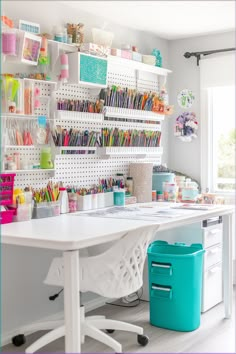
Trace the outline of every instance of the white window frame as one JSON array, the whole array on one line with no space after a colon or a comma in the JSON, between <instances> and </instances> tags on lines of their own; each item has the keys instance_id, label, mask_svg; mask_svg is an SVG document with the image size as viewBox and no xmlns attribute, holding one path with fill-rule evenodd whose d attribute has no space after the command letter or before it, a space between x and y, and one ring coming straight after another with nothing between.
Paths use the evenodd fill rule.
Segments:
<instances>
[{"instance_id":1,"label":"white window frame","mask_svg":"<svg viewBox=\"0 0 236 354\"><path fill-rule=\"evenodd\" d=\"M214 178L213 174L215 170L213 155L214 148L213 145L213 128L212 123L213 117L213 113L211 109L212 96L210 91L210 87L225 86L230 86L235 85L235 72L229 71L229 66L232 70L232 62L235 70L235 53L230 55L222 55L218 57L214 57L209 59L204 59L200 61L200 114L201 118L200 122L201 150L201 186L204 193L208 188L210 192L216 193L232 200L235 201L235 191L216 191L213 184ZM230 65L226 65L228 60ZM215 69L218 68L218 71Z\"/></svg>"}]
</instances>

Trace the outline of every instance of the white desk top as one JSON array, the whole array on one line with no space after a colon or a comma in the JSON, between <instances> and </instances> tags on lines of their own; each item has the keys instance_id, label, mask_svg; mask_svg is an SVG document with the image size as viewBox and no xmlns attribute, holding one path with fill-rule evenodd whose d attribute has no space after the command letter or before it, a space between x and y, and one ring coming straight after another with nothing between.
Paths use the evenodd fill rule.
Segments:
<instances>
[{"instance_id":1,"label":"white desk top","mask_svg":"<svg viewBox=\"0 0 236 354\"><path fill-rule=\"evenodd\" d=\"M180 217L168 218L160 218L148 220L137 219L139 220L96 217L74 214L65 214L60 216L8 224L1 226L1 243L5 244L9 244L59 250L72 250L79 249L119 239L125 232L147 225L154 224L158 225L160 230L171 228L200 221L204 219L216 216L229 214L234 212L234 206L223 206L212 210L184 210Z\"/></svg>"}]
</instances>

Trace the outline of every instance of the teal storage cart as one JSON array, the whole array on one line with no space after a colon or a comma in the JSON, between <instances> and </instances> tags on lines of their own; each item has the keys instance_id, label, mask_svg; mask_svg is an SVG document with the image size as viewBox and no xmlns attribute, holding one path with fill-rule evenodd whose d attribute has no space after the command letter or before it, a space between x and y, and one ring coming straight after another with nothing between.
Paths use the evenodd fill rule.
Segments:
<instances>
[{"instance_id":1,"label":"teal storage cart","mask_svg":"<svg viewBox=\"0 0 236 354\"><path fill-rule=\"evenodd\" d=\"M150 323L155 326L178 331L192 331L198 328L200 324L201 302L202 272L203 255L204 251L201 244L192 244L190 247L182 243L178 243L171 245L164 241L155 241L148 248L149 289L150 299Z\"/></svg>"}]
</instances>

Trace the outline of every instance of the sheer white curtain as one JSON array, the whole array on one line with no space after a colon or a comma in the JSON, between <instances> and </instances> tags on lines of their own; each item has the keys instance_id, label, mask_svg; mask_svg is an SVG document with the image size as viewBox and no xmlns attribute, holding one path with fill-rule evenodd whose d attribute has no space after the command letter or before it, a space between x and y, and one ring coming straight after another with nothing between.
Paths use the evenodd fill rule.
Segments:
<instances>
[{"instance_id":1,"label":"sheer white curtain","mask_svg":"<svg viewBox=\"0 0 236 354\"><path fill-rule=\"evenodd\" d=\"M213 165L213 154L212 137L211 114L209 101L211 98L209 94L210 89L217 87L235 86L235 54L234 52L220 55L214 57L204 58L200 61L200 81L201 103L201 121L200 125L201 133L201 184L203 191L207 188L213 189L212 181ZM225 117L222 117L222 124L225 124ZM227 102L222 102L222 105L227 105Z\"/></svg>"}]
</instances>

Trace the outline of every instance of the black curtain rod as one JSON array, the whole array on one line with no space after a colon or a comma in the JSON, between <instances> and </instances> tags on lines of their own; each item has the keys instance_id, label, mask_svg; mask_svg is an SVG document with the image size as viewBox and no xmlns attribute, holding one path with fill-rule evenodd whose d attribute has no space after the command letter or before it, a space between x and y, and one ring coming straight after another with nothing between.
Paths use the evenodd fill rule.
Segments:
<instances>
[{"instance_id":1,"label":"black curtain rod","mask_svg":"<svg viewBox=\"0 0 236 354\"><path fill-rule=\"evenodd\" d=\"M186 52L184 53L184 57L188 59L189 58L193 56L197 58L197 65L199 65L199 62L201 58L201 55L205 55L204 56L216 53L232 51L235 51L236 48L229 48L225 49L213 50L208 51L194 52Z\"/></svg>"}]
</instances>

